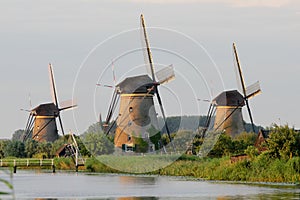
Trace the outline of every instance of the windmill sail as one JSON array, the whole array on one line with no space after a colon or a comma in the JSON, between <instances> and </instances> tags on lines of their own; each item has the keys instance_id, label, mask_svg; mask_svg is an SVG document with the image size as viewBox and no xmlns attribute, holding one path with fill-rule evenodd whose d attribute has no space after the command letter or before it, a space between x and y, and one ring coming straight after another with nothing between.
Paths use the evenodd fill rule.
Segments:
<instances>
[{"instance_id":1,"label":"windmill sail","mask_svg":"<svg viewBox=\"0 0 300 200\"><path fill-rule=\"evenodd\" d=\"M58 102L57 98L56 89L55 85L54 76L51 63L49 63L48 67L49 71L50 85L50 89L52 97L52 100L55 105L58 106Z\"/></svg>"},{"instance_id":2,"label":"windmill sail","mask_svg":"<svg viewBox=\"0 0 300 200\"><path fill-rule=\"evenodd\" d=\"M147 33L145 22L143 14L141 16L141 22L143 33L143 39L144 39L147 51L148 59L150 66L151 73L152 77L152 80L154 84L156 96L159 104L162 115L169 139L174 151L176 151L174 144L173 144L169 128L167 123L164 109L160 95L158 88L158 85L156 84L155 73L154 68L152 55L148 38ZM166 78L167 78L168 81L168 75Z\"/></svg>"},{"instance_id":3,"label":"windmill sail","mask_svg":"<svg viewBox=\"0 0 300 200\"><path fill-rule=\"evenodd\" d=\"M253 97L261 93L260 84L258 80L257 82L251 85L246 88L246 96L248 99Z\"/></svg>"},{"instance_id":4,"label":"windmill sail","mask_svg":"<svg viewBox=\"0 0 300 200\"><path fill-rule=\"evenodd\" d=\"M75 103L74 100L70 99L71 100L62 101L60 104L60 106L59 110L64 110L72 108L77 107L76 101Z\"/></svg>"},{"instance_id":5,"label":"windmill sail","mask_svg":"<svg viewBox=\"0 0 300 200\"><path fill-rule=\"evenodd\" d=\"M156 71L156 76L159 83L162 84L169 82L175 79L174 67L171 65L168 66L162 69L157 72Z\"/></svg>"},{"instance_id":6,"label":"windmill sail","mask_svg":"<svg viewBox=\"0 0 300 200\"><path fill-rule=\"evenodd\" d=\"M233 48L236 61L238 71L240 79L240 82L242 87L244 98L247 108L249 116L252 126L252 131L255 132L254 124L252 115L251 110L250 108L248 99L252 97L253 97L261 92L259 82L257 82L253 84L246 88L245 82L244 79L242 72L238 55L235 43L233 43Z\"/></svg>"},{"instance_id":7,"label":"windmill sail","mask_svg":"<svg viewBox=\"0 0 300 200\"><path fill-rule=\"evenodd\" d=\"M144 60L146 71L149 76L150 74L150 77L152 77L151 70L150 61L149 61L147 45L145 31L144 32L145 23L143 17L143 15L141 15L140 26L140 36L142 48Z\"/></svg>"},{"instance_id":8,"label":"windmill sail","mask_svg":"<svg viewBox=\"0 0 300 200\"><path fill-rule=\"evenodd\" d=\"M146 63L146 65L147 67L149 62L149 66L151 74L151 75L153 82L157 82L155 80L155 75L153 63L152 54L150 48L149 40L148 40L146 27L144 17L145 16L141 15L141 24L143 33L143 37L142 38L144 39L143 46L146 45L146 50L147 50L146 52L148 53L144 54ZM149 69L146 70L149 71Z\"/></svg>"}]
</instances>

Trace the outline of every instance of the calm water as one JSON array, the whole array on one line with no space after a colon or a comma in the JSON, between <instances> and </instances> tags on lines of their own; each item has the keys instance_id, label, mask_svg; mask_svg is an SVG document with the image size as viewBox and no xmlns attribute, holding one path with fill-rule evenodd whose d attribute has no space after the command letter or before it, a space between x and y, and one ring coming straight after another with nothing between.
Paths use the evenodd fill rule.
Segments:
<instances>
[{"instance_id":1,"label":"calm water","mask_svg":"<svg viewBox=\"0 0 300 200\"><path fill-rule=\"evenodd\" d=\"M58 173L54 174L45 172L39 173L19 170L13 177L13 182L16 199L103 199L134 200L163 199L161 200L178 199L190 200L199 199L300 199L300 188L292 186L278 186L235 184L215 182L188 180L184 178L172 177L150 176L133 176L104 174L72 173ZM10 197L0 196L0 198L12 198ZM0 187L1 192L1 184Z\"/></svg>"}]
</instances>

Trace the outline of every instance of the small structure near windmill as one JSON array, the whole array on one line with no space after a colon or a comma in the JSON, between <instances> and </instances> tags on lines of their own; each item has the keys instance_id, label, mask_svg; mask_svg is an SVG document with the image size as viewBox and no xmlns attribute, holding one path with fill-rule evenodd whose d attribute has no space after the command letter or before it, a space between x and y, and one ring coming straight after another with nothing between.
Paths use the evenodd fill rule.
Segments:
<instances>
[{"instance_id":1,"label":"small structure near windmill","mask_svg":"<svg viewBox=\"0 0 300 200\"><path fill-rule=\"evenodd\" d=\"M156 96L159 104L165 125L170 141L172 141L167 123L166 122L165 113L159 91L158 86L170 81L175 77L173 68L172 66L168 66L155 73L151 52L147 36L143 14L141 16L141 22L143 30L143 34L147 52L147 58L151 73L151 77L146 74L126 78L116 86L106 120L105 126L111 125L107 129L107 135L112 129L116 125L114 140L115 147L121 148L125 152L151 152L156 150L162 146L160 142L160 134L158 123L157 114L154 107L154 96ZM120 98L120 105L118 117L114 121L113 123L110 123L111 117Z\"/></svg>"},{"instance_id":2,"label":"small structure near windmill","mask_svg":"<svg viewBox=\"0 0 300 200\"><path fill-rule=\"evenodd\" d=\"M83 166L84 166L85 162L85 161L81 155L80 150L75 137L73 133L71 131L67 136L68 138L67 143L62 145L55 153L56 157L71 157L74 163L75 163L76 171L76 172L78 171L78 167Z\"/></svg>"},{"instance_id":3,"label":"small structure near windmill","mask_svg":"<svg viewBox=\"0 0 300 200\"><path fill-rule=\"evenodd\" d=\"M51 63L48 67L49 69L50 83L52 98L53 96L53 101L50 103L41 104L33 109L28 112L30 112L29 117L27 121L23 138L24 141L31 136L32 139L41 142L52 142L58 139L58 133L56 121L58 117L62 133L64 136L64 131L62 121L60 114L61 111L76 107L72 101L67 101L61 104L62 105L60 108L58 103L57 92L54 80L54 76Z\"/></svg>"},{"instance_id":4,"label":"small structure near windmill","mask_svg":"<svg viewBox=\"0 0 300 200\"><path fill-rule=\"evenodd\" d=\"M242 94L236 90L224 91L213 100L210 106L208 113L208 118L206 124L206 128L209 126L210 122L214 120L213 125L213 131L225 131L225 133L233 137L245 130L244 126L244 122L242 114L242 108L246 105L252 127L252 131L255 132L255 129L252 115L248 100L253 97L261 93L259 82L253 84L246 88L246 86L242 72L235 44L233 46L237 67L239 77L239 81L241 85L242 90Z\"/></svg>"},{"instance_id":5,"label":"small structure near windmill","mask_svg":"<svg viewBox=\"0 0 300 200\"><path fill-rule=\"evenodd\" d=\"M255 141L254 145L258 150L260 152L266 151L267 150L266 143L267 139L269 138L270 130L266 130L263 129L259 130L257 137Z\"/></svg>"}]
</instances>

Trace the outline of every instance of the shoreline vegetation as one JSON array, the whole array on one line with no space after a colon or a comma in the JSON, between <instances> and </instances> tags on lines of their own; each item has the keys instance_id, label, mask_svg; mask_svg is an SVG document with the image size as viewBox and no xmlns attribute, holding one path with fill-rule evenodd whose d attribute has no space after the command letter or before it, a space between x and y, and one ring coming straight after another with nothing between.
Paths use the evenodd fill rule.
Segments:
<instances>
[{"instance_id":1,"label":"shoreline vegetation","mask_svg":"<svg viewBox=\"0 0 300 200\"><path fill-rule=\"evenodd\" d=\"M113 146L102 133L91 131L86 136L87 141L83 142L79 137L76 138L82 156L86 159L85 166L79 166L78 170L84 172L110 173L151 175L178 176L189 177L202 180L260 182L287 183L300 185L300 132L286 126L279 126L275 125L269 129L269 135L265 142L258 148L253 145L257 136L255 133L242 133L236 138L232 138L225 134L221 134L211 151L204 157L184 154L180 155L167 155L145 154L117 156L113 154ZM7 141L0 141L0 159L16 159L36 158L40 159L47 158L54 158L54 162L56 170L62 170L75 171L76 167L72 157L63 157L55 158L55 152L63 145L68 143L68 139L65 135L53 143L38 143L32 140L28 140L24 143L17 140ZM203 138L196 135L192 144L193 147L192 152L199 152L199 148L203 143ZM177 133L183 137L189 136L190 132L186 131L182 131ZM36 169L33 167L17 167L20 169ZM90 155L102 155L94 157ZM233 160L234 155L238 159Z\"/></svg>"},{"instance_id":2,"label":"shoreline vegetation","mask_svg":"<svg viewBox=\"0 0 300 200\"><path fill-rule=\"evenodd\" d=\"M177 176L178 176L211 181L226 181L254 183L282 183L298 185L300 184L300 157L295 157L287 161L280 159L270 159L267 154L262 154L253 159L242 160L232 163L230 157L214 158L200 158L196 156L188 155L183 155L166 167L153 171L142 173L138 173L126 172L115 169L106 165L101 162L102 158L97 158L93 157L87 158L85 166L79 166L79 172L103 173L114 174L145 175ZM166 157L158 156L126 156L120 165L122 167L132 167L132 162L138 162L140 158L147 165L154 162L161 162ZM57 171L75 171L75 164L71 158L55 158L54 161L55 167ZM21 170L36 169L41 170L41 168L34 167L20 167ZM50 168L43 167L42 170ZM167 163L159 163L162 164L169 164Z\"/></svg>"},{"instance_id":3,"label":"shoreline vegetation","mask_svg":"<svg viewBox=\"0 0 300 200\"><path fill-rule=\"evenodd\" d=\"M79 172L103 173L114 174L143 175L177 176L210 181L223 181L253 183L280 183L296 185L300 185L300 157L295 157L286 161L282 159L270 159L267 154L262 154L253 159L247 159L232 163L230 157L214 158L201 158L191 155L183 155L166 167L153 171L142 173L136 173L120 171L104 164L99 161L103 159L102 157L97 158L93 157L87 158L85 166L79 166ZM163 162L164 157L157 155L159 156L126 156L126 162L125 159L119 165L123 167L132 167L132 162L138 162L139 158L147 165L154 162ZM55 167L57 171L75 171L75 164L71 158L55 158L54 161ZM50 168L48 167L39 168L32 166L34 167L19 167L19 169L26 170L44 170Z\"/></svg>"},{"instance_id":4,"label":"shoreline vegetation","mask_svg":"<svg viewBox=\"0 0 300 200\"><path fill-rule=\"evenodd\" d=\"M262 154L254 159L243 160L232 163L230 157L214 158L200 158L196 156L184 155L166 167L154 171L143 173L127 173L110 167L100 162L101 158L87 158L85 166L79 168L79 172L115 173L124 174L149 175L176 176L189 177L197 179L215 181L227 181L260 182L286 183L300 185L300 157L295 157L287 161L280 159L270 159L267 154ZM75 166L69 158L57 158L55 161L57 170L74 170ZM129 164L136 161L142 157L128 156L125 162L120 163L121 166L133 167ZM160 155L156 157L150 156L145 156L142 161L151 163L154 160L162 160Z\"/></svg>"}]
</instances>

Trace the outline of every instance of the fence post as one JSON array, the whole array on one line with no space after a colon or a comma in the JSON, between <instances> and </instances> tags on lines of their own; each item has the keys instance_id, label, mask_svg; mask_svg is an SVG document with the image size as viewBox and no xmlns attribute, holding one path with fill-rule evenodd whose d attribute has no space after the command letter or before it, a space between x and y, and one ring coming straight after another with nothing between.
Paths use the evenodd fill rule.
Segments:
<instances>
[{"instance_id":1,"label":"fence post","mask_svg":"<svg viewBox=\"0 0 300 200\"><path fill-rule=\"evenodd\" d=\"M14 170L13 172L16 173L17 169L16 160L14 160L14 168L13 166Z\"/></svg>"},{"instance_id":2,"label":"fence post","mask_svg":"<svg viewBox=\"0 0 300 200\"><path fill-rule=\"evenodd\" d=\"M54 159L50 160L52 161L51 165L52 163L52 172L55 173L55 170Z\"/></svg>"}]
</instances>

